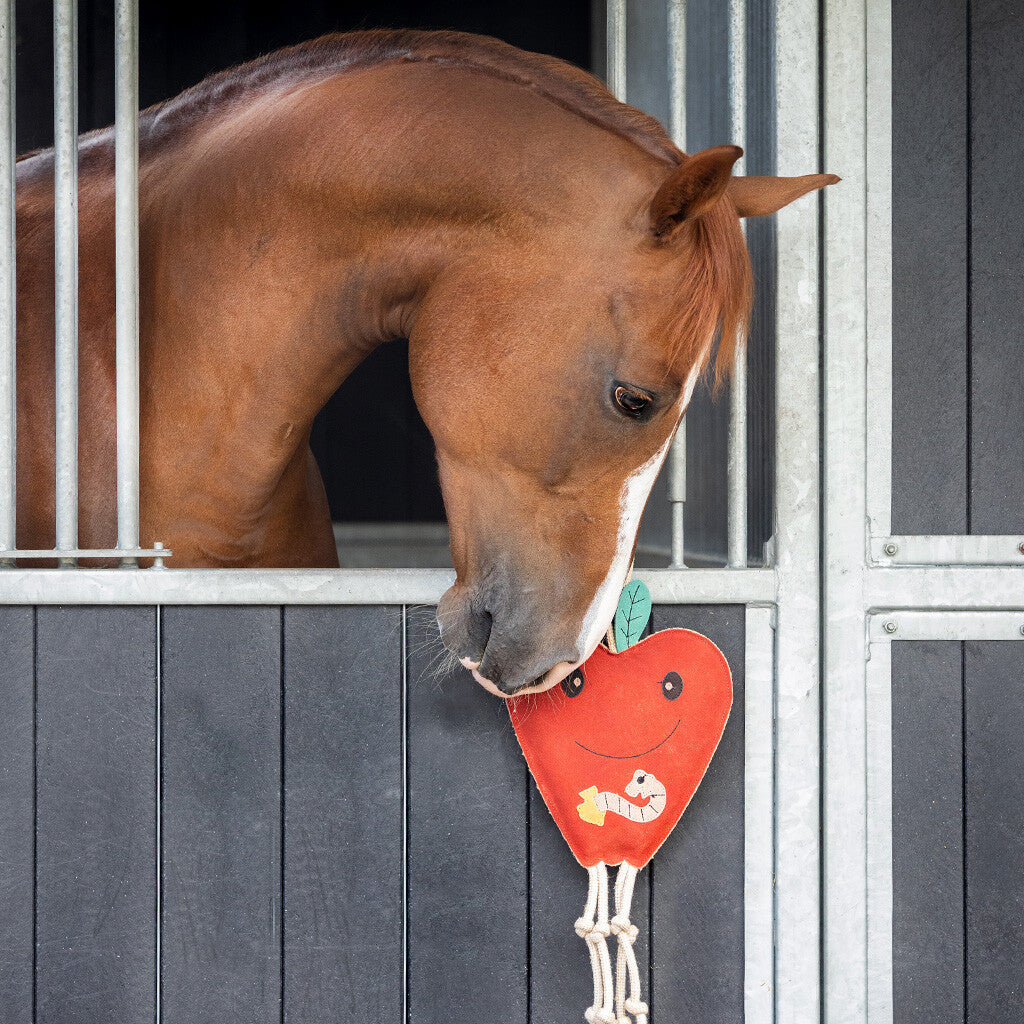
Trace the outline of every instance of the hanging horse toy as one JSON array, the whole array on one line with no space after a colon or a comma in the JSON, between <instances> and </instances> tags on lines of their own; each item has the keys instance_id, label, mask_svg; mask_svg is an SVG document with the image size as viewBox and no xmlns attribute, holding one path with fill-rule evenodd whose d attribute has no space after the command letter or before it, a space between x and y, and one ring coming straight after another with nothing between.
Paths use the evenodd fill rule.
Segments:
<instances>
[{"instance_id":1,"label":"hanging horse toy","mask_svg":"<svg viewBox=\"0 0 1024 1024\"><path fill-rule=\"evenodd\" d=\"M633 948L638 931L629 918L636 876L668 837L699 786L724 731L732 703L732 676L723 654L708 638L687 629L667 629L640 639L651 614L650 597L642 581L632 581L623 591L613 625L614 643L598 646L593 655L562 682L561 689L510 699L508 705L514 728L542 797L577 860L589 873L589 891L583 915L575 922L576 933L587 942L594 982L594 1001L584 1014L589 1024L632 1024L647 1024L648 1006L641 999L640 975ZM610 916L608 866L619 865L614 887L614 914ZM612 934L618 939L614 977L608 942Z\"/></svg>"}]
</instances>

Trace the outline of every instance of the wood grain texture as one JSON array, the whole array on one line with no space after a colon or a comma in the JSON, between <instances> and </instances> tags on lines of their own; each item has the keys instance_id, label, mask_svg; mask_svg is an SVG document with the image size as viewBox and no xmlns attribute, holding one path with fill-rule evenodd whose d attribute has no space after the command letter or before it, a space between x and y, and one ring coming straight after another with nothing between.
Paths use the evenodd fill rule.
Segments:
<instances>
[{"instance_id":1,"label":"wood grain texture","mask_svg":"<svg viewBox=\"0 0 1024 1024\"><path fill-rule=\"evenodd\" d=\"M892 520L894 533L965 533L967 528L967 485L968 259L967 47L965 6L960 0L937 0L922 18L921 5L913 0L893 0L892 131L893 189L892 201L893 291L893 431Z\"/></svg>"},{"instance_id":2,"label":"wood grain texture","mask_svg":"<svg viewBox=\"0 0 1024 1024\"><path fill-rule=\"evenodd\" d=\"M340 1019L357 1024L401 1020L404 997L403 928L404 861L402 843L404 807L402 751L403 709L402 608L372 607L330 608L285 608L284 652L285 734L285 854L284 865L285 949L284 1011L289 1024L313 1024Z\"/></svg>"},{"instance_id":3,"label":"wood grain texture","mask_svg":"<svg viewBox=\"0 0 1024 1024\"><path fill-rule=\"evenodd\" d=\"M894 1018L902 1024L962 1024L964 1013L962 694L962 645L958 642L894 642L892 652L893 912Z\"/></svg>"},{"instance_id":4,"label":"wood grain texture","mask_svg":"<svg viewBox=\"0 0 1024 1024\"><path fill-rule=\"evenodd\" d=\"M1019 1019L1024 995L1024 890L1021 885L1024 869L1024 793L1019 782L1024 776L1024 750L1020 739L1024 731L1024 703L1020 698L1024 669L1024 642L968 642L965 646L965 728L964 771L965 795L966 935L968 992L965 1017L973 1024L998 1024Z\"/></svg>"},{"instance_id":5,"label":"wood grain texture","mask_svg":"<svg viewBox=\"0 0 1024 1024\"><path fill-rule=\"evenodd\" d=\"M973 0L970 6L971 69L970 96L971 132L971 327L972 331L970 533L1024 533L1024 350L1021 343L1021 310L1024 305L1024 186L1019 169L1024 161L1024 138L1020 130L1020 98L1024 89L1024 64L1021 60L1020 40L1024 31L1024 8L1018 0Z\"/></svg>"},{"instance_id":6,"label":"wood grain texture","mask_svg":"<svg viewBox=\"0 0 1024 1024\"><path fill-rule=\"evenodd\" d=\"M155 843L155 612L146 608L46 607L37 610L37 942L36 1003L38 1024L144 1024L154 1019L156 850Z\"/></svg>"},{"instance_id":7,"label":"wood grain texture","mask_svg":"<svg viewBox=\"0 0 1024 1024\"><path fill-rule=\"evenodd\" d=\"M682 818L648 869L653 913L651 924L651 1004L653 1020L698 1020L705 1024L742 1024L744 981L744 669L745 632L743 607L656 606L651 620L654 630L676 627L691 628L709 637L723 651L733 675L734 699L729 721L706 775Z\"/></svg>"},{"instance_id":8,"label":"wood grain texture","mask_svg":"<svg viewBox=\"0 0 1024 1024\"><path fill-rule=\"evenodd\" d=\"M279 1024L281 999L281 861L280 857L281 675L281 611L277 608L166 608L162 615L163 739L163 993L165 1024L219 1024L234 1020L255 1024Z\"/></svg>"},{"instance_id":9,"label":"wood grain texture","mask_svg":"<svg viewBox=\"0 0 1024 1024\"><path fill-rule=\"evenodd\" d=\"M0 607L0 782L0 948L0 1019L7 1024L29 1024L33 1021L34 757L34 609Z\"/></svg>"},{"instance_id":10,"label":"wood grain texture","mask_svg":"<svg viewBox=\"0 0 1024 1024\"><path fill-rule=\"evenodd\" d=\"M408 839L409 843L409 1011L412 1024L527 1021L527 888L526 767L503 702L486 693L461 666L447 672L433 668L441 659L432 608L409 611L408 697L409 713Z\"/></svg>"}]
</instances>

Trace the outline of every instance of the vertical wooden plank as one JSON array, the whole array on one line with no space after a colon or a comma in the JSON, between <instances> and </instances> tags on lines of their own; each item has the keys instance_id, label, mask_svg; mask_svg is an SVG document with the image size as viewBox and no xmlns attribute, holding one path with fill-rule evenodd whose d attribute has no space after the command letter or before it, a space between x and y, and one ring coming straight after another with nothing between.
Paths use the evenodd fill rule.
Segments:
<instances>
[{"instance_id":1,"label":"vertical wooden plank","mask_svg":"<svg viewBox=\"0 0 1024 1024\"><path fill-rule=\"evenodd\" d=\"M1024 889L1020 883L1024 873L1024 791L1019 783L1024 776L1024 706L1020 699L1021 681L1024 677L1024 642L968 642L965 646L965 729L964 742L967 989L966 1019L975 1024L997 1024L1020 1019L1024 992Z\"/></svg>"},{"instance_id":2,"label":"vertical wooden plank","mask_svg":"<svg viewBox=\"0 0 1024 1024\"><path fill-rule=\"evenodd\" d=\"M527 1020L527 895L526 768L503 702L485 692L461 666L446 671L432 609L413 609L408 616L408 849L409 1013L412 1024L476 1024L483 1021L519 1022Z\"/></svg>"},{"instance_id":3,"label":"vertical wooden plank","mask_svg":"<svg viewBox=\"0 0 1024 1024\"><path fill-rule=\"evenodd\" d=\"M1015 533L1024 531L1024 363L1020 340L1020 311L1024 303L1024 188L1019 169L1024 159L1024 143L1019 127L1020 96L1024 90L1024 67L1020 55L1020 41L1024 28L1024 8L1018 0L975 0L970 4L971 90L971 341L971 533Z\"/></svg>"},{"instance_id":4,"label":"vertical wooden plank","mask_svg":"<svg viewBox=\"0 0 1024 1024\"><path fill-rule=\"evenodd\" d=\"M37 1019L40 1024L72 1024L77 1021L140 1024L153 1020L155 981L155 614L152 608L45 607L37 611Z\"/></svg>"},{"instance_id":5,"label":"vertical wooden plank","mask_svg":"<svg viewBox=\"0 0 1024 1024\"><path fill-rule=\"evenodd\" d=\"M164 609L162 623L163 739L163 1017L165 1024L221 1024L229 1019L264 1024L280 1021L281 927L280 787L281 747L281 612L279 608L180 607Z\"/></svg>"},{"instance_id":6,"label":"vertical wooden plank","mask_svg":"<svg viewBox=\"0 0 1024 1024\"><path fill-rule=\"evenodd\" d=\"M293 1024L315 1024L340 1018L350 1021L401 1021L404 994L403 963L403 794L402 611L392 607L300 607L285 609L284 655L285 731L284 787L285 850L284 861L285 954L284 983L285 1019Z\"/></svg>"},{"instance_id":7,"label":"vertical wooden plank","mask_svg":"<svg viewBox=\"0 0 1024 1024\"><path fill-rule=\"evenodd\" d=\"M33 1020L33 966L34 728L34 680L33 673L34 621L33 608L0 608L0 739L0 926L0 1019L7 1024L30 1024Z\"/></svg>"},{"instance_id":8,"label":"vertical wooden plank","mask_svg":"<svg viewBox=\"0 0 1024 1024\"><path fill-rule=\"evenodd\" d=\"M964 388L968 362L967 198L966 21L963 0L936 0L923 18L916 0L892 0L893 321L893 429L892 524L895 533L964 533L967 525L967 418Z\"/></svg>"},{"instance_id":9,"label":"vertical wooden plank","mask_svg":"<svg viewBox=\"0 0 1024 1024\"><path fill-rule=\"evenodd\" d=\"M735 696L728 724L708 772L678 826L649 866L652 915L651 1009L654 1020L698 1020L705 1024L742 1024L744 1012L744 684L745 625L743 607L658 606L651 615L654 630L682 626L703 633L719 646L731 667Z\"/></svg>"},{"instance_id":10,"label":"vertical wooden plank","mask_svg":"<svg viewBox=\"0 0 1024 1024\"><path fill-rule=\"evenodd\" d=\"M893 913L893 1003L895 1020L903 1024L962 1024L964 1012L963 853L962 834L962 644L948 641L892 644Z\"/></svg>"}]
</instances>

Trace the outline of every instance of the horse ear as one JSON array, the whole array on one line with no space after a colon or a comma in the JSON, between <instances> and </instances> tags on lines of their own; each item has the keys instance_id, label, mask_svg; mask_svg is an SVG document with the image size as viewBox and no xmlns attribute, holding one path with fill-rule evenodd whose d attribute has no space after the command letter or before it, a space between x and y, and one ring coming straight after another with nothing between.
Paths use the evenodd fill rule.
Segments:
<instances>
[{"instance_id":1,"label":"horse ear","mask_svg":"<svg viewBox=\"0 0 1024 1024\"><path fill-rule=\"evenodd\" d=\"M727 193L740 217L760 216L774 213L809 192L841 181L838 176L831 174L812 174L796 177L749 176L731 178L728 183Z\"/></svg>"},{"instance_id":2,"label":"horse ear","mask_svg":"<svg viewBox=\"0 0 1024 1024\"><path fill-rule=\"evenodd\" d=\"M738 146L724 145L701 151L685 158L658 190L651 203L650 212L651 227L656 237L663 238L669 236L684 222L698 218L711 209L725 192L730 180L732 166L743 152Z\"/></svg>"}]
</instances>

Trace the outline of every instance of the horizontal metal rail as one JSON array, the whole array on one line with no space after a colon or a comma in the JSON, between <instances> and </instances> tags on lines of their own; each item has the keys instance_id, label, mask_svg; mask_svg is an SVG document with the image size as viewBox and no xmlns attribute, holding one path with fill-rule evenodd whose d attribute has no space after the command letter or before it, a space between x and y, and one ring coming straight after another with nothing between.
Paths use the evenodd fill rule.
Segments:
<instances>
[{"instance_id":1,"label":"horizontal metal rail","mask_svg":"<svg viewBox=\"0 0 1024 1024\"><path fill-rule=\"evenodd\" d=\"M0 605L91 603L117 605L181 604L250 604L254 605L309 604L345 605L435 604L455 580L454 571L438 569L168 569L146 572L129 569L24 569L0 570ZM695 569L683 575L669 570L642 570L635 575L646 583L656 604L706 604L769 605L776 599L775 573L769 569L732 570L722 569ZM101 553L98 557L117 557L122 553L116 549ZM151 558L154 553L139 549L131 554ZM96 552L81 552L79 557L97 557ZM54 557L54 552L39 552L36 557Z\"/></svg>"},{"instance_id":2,"label":"horizontal metal rail","mask_svg":"<svg viewBox=\"0 0 1024 1024\"><path fill-rule=\"evenodd\" d=\"M871 538L870 551L872 561L880 565L895 566L1024 565L1024 535L908 535Z\"/></svg>"}]
</instances>

